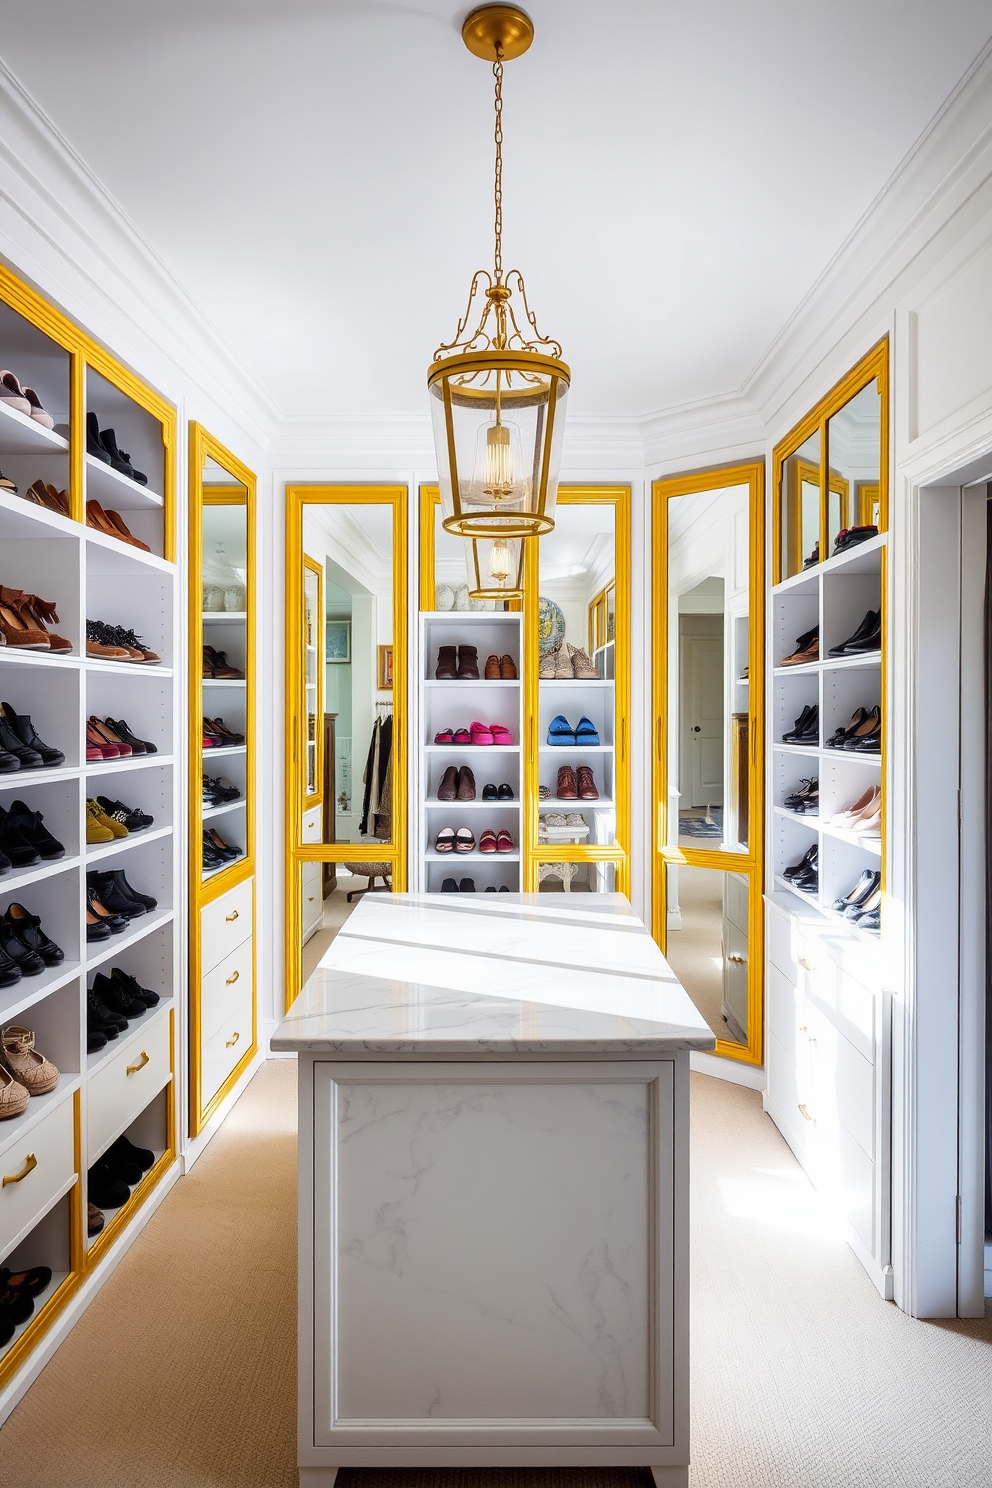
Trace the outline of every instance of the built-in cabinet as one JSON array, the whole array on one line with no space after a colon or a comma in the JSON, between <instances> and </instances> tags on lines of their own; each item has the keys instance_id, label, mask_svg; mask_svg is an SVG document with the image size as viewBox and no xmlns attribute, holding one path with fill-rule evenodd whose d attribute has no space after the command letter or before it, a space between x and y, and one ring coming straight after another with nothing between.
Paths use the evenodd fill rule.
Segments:
<instances>
[{"instance_id":1,"label":"built-in cabinet","mask_svg":"<svg viewBox=\"0 0 992 1488\"><path fill-rule=\"evenodd\" d=\"M189 609L189 862L191 911L189 949L189 1129L195 1138L248 1068L257 1050L255 982L254 899L255 740L254 733L254 475L196 423L190 429Z\"/></svg>"},{"instance_id":2,"label":"built-in cabinet","mask_svg":"<svg viewBox=\"0 0 992 1488\"><path fill-rule=\"evenodd\" d=\"M767 1042L765 1106L815 1184L833 1200L849 1241L884 1296L892 1297L890 1154L890 1009L884 983L886 739L888 700L885 645L888 436L887 342L879 344L815 407L774 451L773 568L769 621L770 647L766 929Z\"/></svg>"},{"instance_id":3,"label":"built-in cabinet","mask_svg":"<svg viewBox=\"0 0 992 1488\"><path fill-rule=\"evenodd\" d=\"M47 1265L52 1281L34 1301L33 1314L0 1349L0 1413L5 1414L47 1329L117 1241L144 1221L147 1200L176 1166L177 1087L182 1055L178 1046L175 992L182 959L177 914L182 901L176 845L181 799L181 702L173 505L176 420L174 408L0 266L0 363L35 394L48 418L32 416L30 403L0 402L0 597L7 641L0 648L0 693L5 719L26 740L32 726L45 747L0 773L0 809L27 822L33 855L6 864L0 877L0 916L12 927L36 916L47 940L43 965L6 962L0 994L0 1029L24 1028L59 1073L53 1089L27 1098L23 1111L0 1124L0 1264L13 1270ZM118 968L159 999L100 1047L87 1033L89 993L96 979ZM122 1134L154 1154L151 1166L117 1206L102 1205L99 1221L88 1212L93 1195L89 1173ZM101 895L115 893L104 875L117 875L144 900L109 932ZM90 801L114 818L120 803L147 819L94 828ZM110 629L136 637L109 654ZM35 633L30 645L19 643L25 627Z\"/></svg>"}]
</instances>

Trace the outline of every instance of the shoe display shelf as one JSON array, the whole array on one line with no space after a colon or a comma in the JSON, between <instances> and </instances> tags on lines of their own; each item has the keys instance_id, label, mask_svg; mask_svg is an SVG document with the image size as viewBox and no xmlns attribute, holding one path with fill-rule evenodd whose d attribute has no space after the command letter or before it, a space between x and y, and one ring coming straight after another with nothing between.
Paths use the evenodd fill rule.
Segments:
<instances>
[{"instance_id":1,"label":"shoe display shelf","mask_svg":"<svg viewBox=\"0 0 992 1488\"><path fill-rule=\"evenodd\" d=\"M33 1030L36 1046L59 1070L58 1084L50 1094L32 1097L22 1115L0 1123L0 1262L11 1267L45 1264L54 1271L51 1284L0 1355L0 1389L11 1380L87 1272L136 1216L146 1197L176 1160L174 994L177 948L174 830L177 806L175 762L175 570L164 559L124 544L60 515L4 492L0 498L0 582L54 601L60 618L49 627L73 643L71 652L0 646L0 698L31 719L40 738L66 755L60 766L18 770L0 775L0 807L22 800L64 847L64 855L0 874L0 915L17 903L41 918L43 930L65 953L61 962L0 990L0 1026L17 1023ZM161 1002L97 1055L86 1054L86 990L97 970L118 965L161 995ZM157 1160L117 1212L107 1212L100 1236L86 1237L87 1171L122 1132L154 1150ZM158 905L106 941L86 942L87 872L121 868L135 888L155 897ZM89 659L84 652L87 616L135 629L163 660L158 666ZM86 800L101 793L152 814L152 826L106 844L86 844ZM137 736L155 743L158 753L96 762L86 760L86 720L91 716L124 718ZM0 469L15 468L5 446L25 437L12 421L0 420Z\"/></svg>"},{"instance_id":2,"label":"shoe display shelf","mask_svg":"<svg viewBox=\"0 0 992 1488\"><path fill-rule=\"evenodd\" d=\"M539 785L550 790L551 794L538 802L539 820L551 813L577 813L583 816L589 827L588 833L573 838L578 845L613 844L616 840L616 814L614 794L615 766L615 682L611 677L598 679L540 679L538 697ZM595 725L600 741L598 745L556 745L548 742L550 723L560 714L574 727L585 716ZM557 796L558 774L560 767L571 766L576 774L583 764L591 769L599 798L592 800ZM552 837L556 844L566 840Z\"/></svg>"},{"instance_id":3,"label":"shoe display shelf","mask_svg":"<svg viewBox=\"0 0 992 1488\"><path fill-rule=\"evenodd\" d=\"M829 657L828 651L855 632L868 609L880 609L885 533L779 585L772 590L772 643L777 664L772 669L772 801L770 833L774 887L815 910L837 928L859 940L877 940L875 933L860 930L831 907L835 900L848 894L866 868L881 871L882 839L830 825L830 820L884 780L882 750L865 752L826 747L826 741L862 707L868 709L882 704L883 670L881 649L850 657ZM814 892L797 889L783 875L786 868L799 862L814 844L819 856L818 886ZM782 665L780 660L795 650L796 638L818 624L820 631L820 660L793 666ZM819 779L819 805L816 814L797 813L783 803L810 778ZM816 737L792 745L781 742L808 705L819 708Z\"/></svg>"},{"instance_id":4,"label":"shoe display shelf","mask_svg":"<svg viewBox=\"0 0 992 1488\"><path fill-rule=\"evenodd\" d=\"M514 613L444 611L420 614L420 671L418 712L421 742L419 832L419 889L423 892L440 892L444 878L472 878L481 893L490 887L518 892L521 886L522 682L521 615ZM484 831L508 831L514 844L510 853L436 853L434 843L441 828L470 827L478 843ZM434 736L445 728L468 728L473 721L501 725L509 730L513 744L476 746L434 745ZM475 645L480 679L439 680L434 677L440 646ZM470 767L477 783L474 801L442 801L436 794L446 767ZM518 674L516 679L484 679L487 656L511 655ZM486 801L481 798L485 784L508 784L513 792L513 800Z\"/></svg>"}]
</instances>

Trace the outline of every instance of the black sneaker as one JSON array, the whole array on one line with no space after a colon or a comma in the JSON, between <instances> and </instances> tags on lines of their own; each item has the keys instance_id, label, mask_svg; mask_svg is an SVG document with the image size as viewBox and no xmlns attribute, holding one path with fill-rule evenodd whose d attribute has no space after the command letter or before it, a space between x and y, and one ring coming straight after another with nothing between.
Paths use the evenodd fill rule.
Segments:
<instances>
[{"instance_id":1,"label":"black sneaker","mask_svg":"<svg viewBox=\"0 0 992 1488\"><path fill-rule=\"evenodd\" d=\"M132 732L124 720L115 720L107 716L106 722L118 737L132 748L133 754L152 754L157 753L157 746L147 741L139 739Z\"/></svg>"},{"instance_id":2,"label":"black sneaker","mask_svg":"<svg viewBox=\"0 0 992 1488\"><path fill-rule=\"evenodd\" d=\"M93 989L89 988L87 992L87 1016L88 1026L97 1027L111 1039L115 1038L128 1027L128 1021L126 1017L107 1008Z\"/></svg>"},{"instance_id":3,"label":"black sneaker","mask_svg":"<svg viewBox=\"0 0 992 1488\"><path fill-rule=\"evenodd\" d=\"M28 951L40 956L44 964L49 967L56 966L64 960L64 951L47 934L42 927L40 917L32 914L20 904L13 903L8 906L3 918L3 922L12 926L18 938Z\"/></svg>"},{"instance_id":4,"label":"black sneaker","mask_svg":"<svg viewBox=\"0 0 992 1488\"><path fill-rule=\"evenodd\" d=\"M63 752L44 743L36 733L30 716L17 714L10 703L3 701L0 705L0 717L4 718L25 748L39 754L45 767L54 768L64 764L65 756Z\"/></svg>"},{"instance_id":5,"label":"black sneaker","mask_svg":"<svg viewBox=\"0 0 992 1488\"><path fill-rule=\"evenodd\" d=\"M148 1007L152 1007L158 1004L161 996L156 992L149 989L142 988L134 977L116 967L111 969L110 974L111 981L121 985L127 995L142 1002Z\"/></svg>"},{"instance_id":6,"label":"black sneaker","mask_svg":"<svg viewBox=\"0 0 992 1488\"><path fill-rule=\"evenodd\" d=\"M98 972L94 977L91 990L110 1012L119 1014L129 1021L144 1015L148 1006L142 1001L131 996L121 984Z\"/></svg>"},{"instance_id":7,"label":"black sneaker","mask_svg":"<svg viewBox=\"0 0 992 1488\"><path fill-rule=\"evenodd\" d=\"M154 822L154 818L136 808L130 808L120 801L114 801L107 797L98 795L97 799L107 815L127 828L129 833L133 833L151 826Z\"/></svg>"},{"instance_id":8,"label":"black sneaker","mask_svg":"<svg viewBox=\"0 0 992 1488\"><path fill-rule=\"evenodd\" d=\"M33 811L23 801L17 800L11 803L8 814L8 822L12 822L35 849L43 860L48 861L57 860L65 855L64 845L57 841L44 825L43 815L39 812Z\"/></svg>"},{"instance_id":9,"label":"black sneaker","mask_svg":"<svg viewBox=\"0 0 992 1488\"><path fill-rule=\"evenodd\" d=\"M127 1184L113 1175L105 1161L101 1160L88 1170L87 1178L88 1184L88 1200L102 1209L115 1209L122 1206L130 1196L130 1190Z\"/></svg>"},{"instance_id":10,"label":"black sneaker","mask_svg":"<svg viewBox=\"0 0 992 1488\"><path fill-rule=\"evenodd\" d=\"M115 1154L137 1166L141 1172L146 1172L154 1165L155 1155L152 1150L140 1148L130 1142L126 1136L122 1134L111 1146L106 1155L109 1159L111 1154Z\"/></svg>"}]
</instances>

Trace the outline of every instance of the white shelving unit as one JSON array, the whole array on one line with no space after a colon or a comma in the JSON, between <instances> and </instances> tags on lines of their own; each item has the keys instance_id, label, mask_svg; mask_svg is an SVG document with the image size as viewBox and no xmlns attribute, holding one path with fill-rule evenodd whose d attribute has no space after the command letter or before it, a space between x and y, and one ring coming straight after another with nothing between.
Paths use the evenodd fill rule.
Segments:
<instances>
[{"instance_id":1,"label":"white shelving unit","mask_svg":"<svg viewBox=\"0 0 992 1488\"><path fill-rule=\"evenodd\" d=\"M603 675L600 679L544 679L539 682L538 736L539 744L539 785L550 790L552 795L538 801L540 819L551 813L579 813L588 824L588 834L563 837L564 828L553 828L548 845L560 845L574 841L577 845L612 844L616 841L615 788L615 685L612 676ZM553 745L548 743L549 726L557 715L562 715L574 729L582 717L587 717L596 727L600 740L600 745ZM590 766L599 797L596 801L557 797L558 769L569 764L576 773L581 765ZM610 642L596 651L595 662L602 674L612 662L614 642Z\"/></svg>"},{"instance_id":2,"label":"white shelving unit","mask_svg":"<svg viewBox=\"0 0 992 1488\"><path fill-rule=\"evenodd\" d=\"M420 616L420 656L422 660L418 706L421 752L418 776L424 794L419 805L419 890L438 893L445 878L474 880L476 891L504 887L515 893L521 888L523 682L520 614L485 612L431 612ZM469 826L478 842L486 829L509 831L513 844L511 853L436 853L434 843L441 828ZM444 728L468 728L473 720L508 727L513 741L509 746L458 746L433 744L434 736ZM472 645L476 646L480 680L439 680L434 677L440 645ZM469 802L441 801L436 797L439 783L447 766L470 766L476 781L476 800ZM518 672L517 680L484 680L485 662L490 654L512 656ZM513 800L483 801L482 792L487 783L511 785Z\"/></svg>"}]
</instances>

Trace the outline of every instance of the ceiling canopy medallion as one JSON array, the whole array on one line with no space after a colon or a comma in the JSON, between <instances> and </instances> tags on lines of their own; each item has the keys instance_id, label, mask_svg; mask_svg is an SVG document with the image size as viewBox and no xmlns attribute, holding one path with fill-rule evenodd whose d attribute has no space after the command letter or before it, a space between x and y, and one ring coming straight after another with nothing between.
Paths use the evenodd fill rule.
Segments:
<instances>
[{"instance_id":1,"label":"ceiling canopy medallion","mask_svg":"<svg viewBox=\"0 0 992 1488\"><path fill-rule=\"evenodd\" d=\"M523 277L516 268L504 274L502 262L502 65L526 51L535 33L530 19L513 5L495 4L481 7L467 16L461 35L472 54L493 62L495 88L494 269L477 271L472 280L467 307L452 341L438 347L428 374L444 529L470 540L468 557L473 589L499 598L519 591L522 550L519 539L543 535L553 530L561 445L570 373L558 342L541 334L527 300Z\"/></svg>"}]
</instances>

